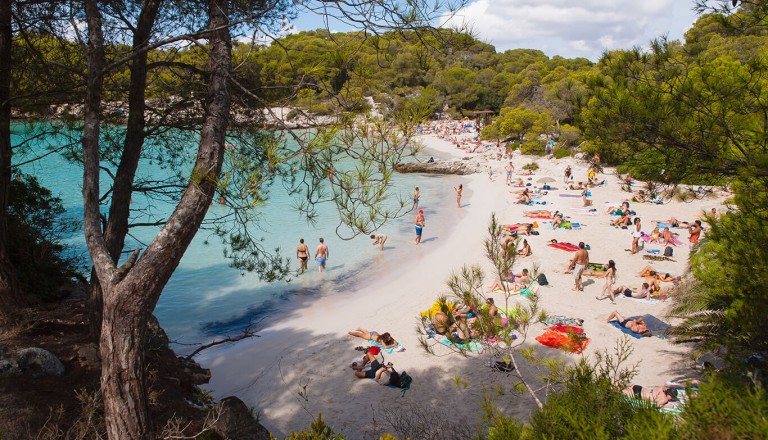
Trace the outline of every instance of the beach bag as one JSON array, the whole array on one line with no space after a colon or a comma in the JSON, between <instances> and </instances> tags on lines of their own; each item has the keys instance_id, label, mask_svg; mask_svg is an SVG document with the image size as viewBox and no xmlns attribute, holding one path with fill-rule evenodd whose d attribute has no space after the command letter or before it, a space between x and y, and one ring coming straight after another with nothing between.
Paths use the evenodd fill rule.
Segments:
<instances>
[{"instance_id":1,"label":"beach bag","mask_svg":"<svg viewBox=\"0 0 768 440\"><path fill-rule=\"evenodd\" d=\"M402 391L402 396L403 398L406 392L406 391L410 389L410 386L413 380L411 376L410 376L404 371L399 374L398 382L398 386Z\"/></svg>"},{"instance_id":2,"label":"beach bag","mask_svg":"<svg viewBox=\"0 0 768 440\"><path fill-rule=\"evenodd\" d=\"M537 280L538 284L542 286L544 286L548 285L548 281L545 275L545 274L542 273L538 275Z\"/></svg>"},{"instance_id":3,"label":"beach bag","mask_svg":"<svg viewBox=\"0 0 768 440\"><path fill-rule=\"evenodd\" d=\"M667 257L672 257L673 255L673 248L670 246L666 246L665 250L664 251L664 256Z\"/></svg>"}]
</instances>

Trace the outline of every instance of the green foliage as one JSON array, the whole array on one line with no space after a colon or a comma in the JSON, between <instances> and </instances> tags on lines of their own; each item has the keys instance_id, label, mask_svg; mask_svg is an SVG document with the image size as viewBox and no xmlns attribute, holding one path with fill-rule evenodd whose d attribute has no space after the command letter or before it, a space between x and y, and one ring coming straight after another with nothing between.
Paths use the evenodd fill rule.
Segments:
<instances>
[{"instance_id":1,"label":"green foliage","mask_svg":"<svg viewBox=\"0 0 768 440\"><path fill-rule=\"evenodd\" d=\"M554 157L557 159L561 159L563 158L572 156L573 154L571 150L567 148L557 148L554 152Z\"/></svg>"},{"instance_id":2,"label":"green foliage","mask_svg":"<svg viewBox=\"0 0 768 440\"><path fill-rule=\"evenodd\" d=\"M675 304L672 313L686 320L675 331L685 341L695 341L701 350L716 350L725 347L733 366L740 369L745 367L743 360L754 352L768 356L768 330L764 324L768 306L768 248L756 244L768 239L768 218L765 211L749 203L744 210L727 213L718 221L708 219L709 227L705 237L691 257L691 270L696 280L681 290L680 295L675 295Z\"/></svg>"},{"instance_id":3,"label":"green foliage","mask_svg":"<svg viewBox=\"0 0 768 440\"><path fill-rule=\"evenodd\" d=\"M539 141L527 141L522 143L520 149L521 153L527 155L545 156L545 146L543 142Z\"/></svg>"},{"instance_id":4,"label":"green foliage","mask_svg":"<svg viewBox=\"0 0 768 440\"><path fill-rule=\"evenodd\" d=\"M317 418L310 425L309 429L305 429L299 432L292 432L285 440L343 440L345 437L340 434L335 433L329 426L327 426L321 414L318 414Z\"/></svg>"},{"instance_id":5,"label":"green foliage","mask_svg":"<svg viewBox=\"0 0 768 440\"><path fill-rule=\"evenodd\" d=\"M534 171L539 169L539 165L535 162L531 162L521 167L523 168L521 169Z\"/></svg>"},{"instance_id":6,"label":"green foliage","mask_svg":"<svg viewBox=\"0 0 768 440\"><path fill-rule=\"evenodd\" d=\"M753 439L764 438L768 430L768 395L762 386L753 387L738 379L723 376L710 378L709 382L701 384L699 393L686 404L681 416L679 431L683 437L693 439L716 438Z\"/></svg>"},{"instance_id":7,"label":"green foliage","mask_svg":"<svg viewBox=\"0 0 768 440\"><path fill-rule=\"evenodd\" d=\"M58 290L61 285L72 278L77 272L76 260L66 256L62 240L79 230L79 221L64 216L65 211L60 199L52 195L51 191L41 186L33 176L19 174L11 181L10 196L8 210L8 238L7 247L12 262L16 270L23 291L33 301L50 301L58 298Z\"/></svg>"}]
</instances>

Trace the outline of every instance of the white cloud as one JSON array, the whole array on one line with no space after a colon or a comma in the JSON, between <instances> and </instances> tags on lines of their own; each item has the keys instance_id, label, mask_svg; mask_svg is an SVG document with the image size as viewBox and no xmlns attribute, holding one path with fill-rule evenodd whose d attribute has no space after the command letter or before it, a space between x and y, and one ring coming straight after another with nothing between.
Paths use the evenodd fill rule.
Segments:
<instances>
[{"instance_id":1,"label":"white cloud","mask_svg":"<svg viewBox=\"0 0 768 440\"><path fill-rule=\"evenodd\" d=\"M521 48L540 49L550 56L559 55L566 57L584 57L596 61L604 50L647 46L652 39L668 35L670 39L681 39L685 31L690 28L696 18L691 0L546 0L477 0L470 3L450 18L446 18L446 25L453 26L467 23L481 40L494 45L499 52L510 49Z\"/></svg>"}]
</instances>

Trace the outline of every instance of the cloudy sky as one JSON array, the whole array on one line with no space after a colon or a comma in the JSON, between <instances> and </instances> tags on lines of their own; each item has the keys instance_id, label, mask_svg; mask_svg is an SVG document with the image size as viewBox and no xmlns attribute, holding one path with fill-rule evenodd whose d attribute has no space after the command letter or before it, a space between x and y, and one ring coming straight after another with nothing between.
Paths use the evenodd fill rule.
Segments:
<instances>
[{"instance_id":1,"label":"cloudy sky","mask_svg":"<svg viewBox=\"0 0 768 440\"><path fill-rule=\"evenodd\" d=\"M584 57L596 61L605 49L626 49L636 46L646 47L651 39L665 35L672 39L681 39L696 19L692 0L477 0L470 3L447 22L450 26L465 22L469 24L480 40L495 46L497 52L517 48L529 48L540 49L549 56L560 55L567 58Z\"/></svg>"}]
</instances>

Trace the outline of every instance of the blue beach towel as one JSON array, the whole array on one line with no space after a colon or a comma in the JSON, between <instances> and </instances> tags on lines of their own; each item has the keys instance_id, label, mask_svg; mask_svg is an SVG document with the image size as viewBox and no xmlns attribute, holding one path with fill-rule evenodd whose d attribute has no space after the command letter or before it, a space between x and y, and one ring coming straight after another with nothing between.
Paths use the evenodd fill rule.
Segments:
<instances>
[{"instance_id":1,"label":"blue beach towel","mask_svg":"<svg viewBox=\"0 0 768 440\"><path fill-rule=\"evenodd\" d=\"M398 342L397 346L395 347L390 348L386 348L380 343L376 341L372 340L368 340L368 344L370 345L379 347L383 351L389 354L391 354L395 352L396 351L403 351L405 350L403 346Z\"/></svg>"},{"instance_id":2,"label":"blue beach towel","mask_svg":"<svg viewBox=\"0 0 768 440\"><path fill-rule=\"evenodd\" d=\"M622 327L618 321L611 321L610 324L621 331L621 332L626 334L632 337L637 339L641 339L643 336L633 332L629 329Z\"/></svg>"},{"instance_id":3,"label":"blue beach towel","mask_svg":"<svg viewBox=\"0 0 768 440\"><path fill-rule=\"evenodd\" d=\"M480 353L483 349L482 344L476 340L471 340L467 343L457 343L453 342L446 337L444 337L437 340L440 344L450 347L455 347L465 351L476 353Z\"/></svg>"}]
</instances>

